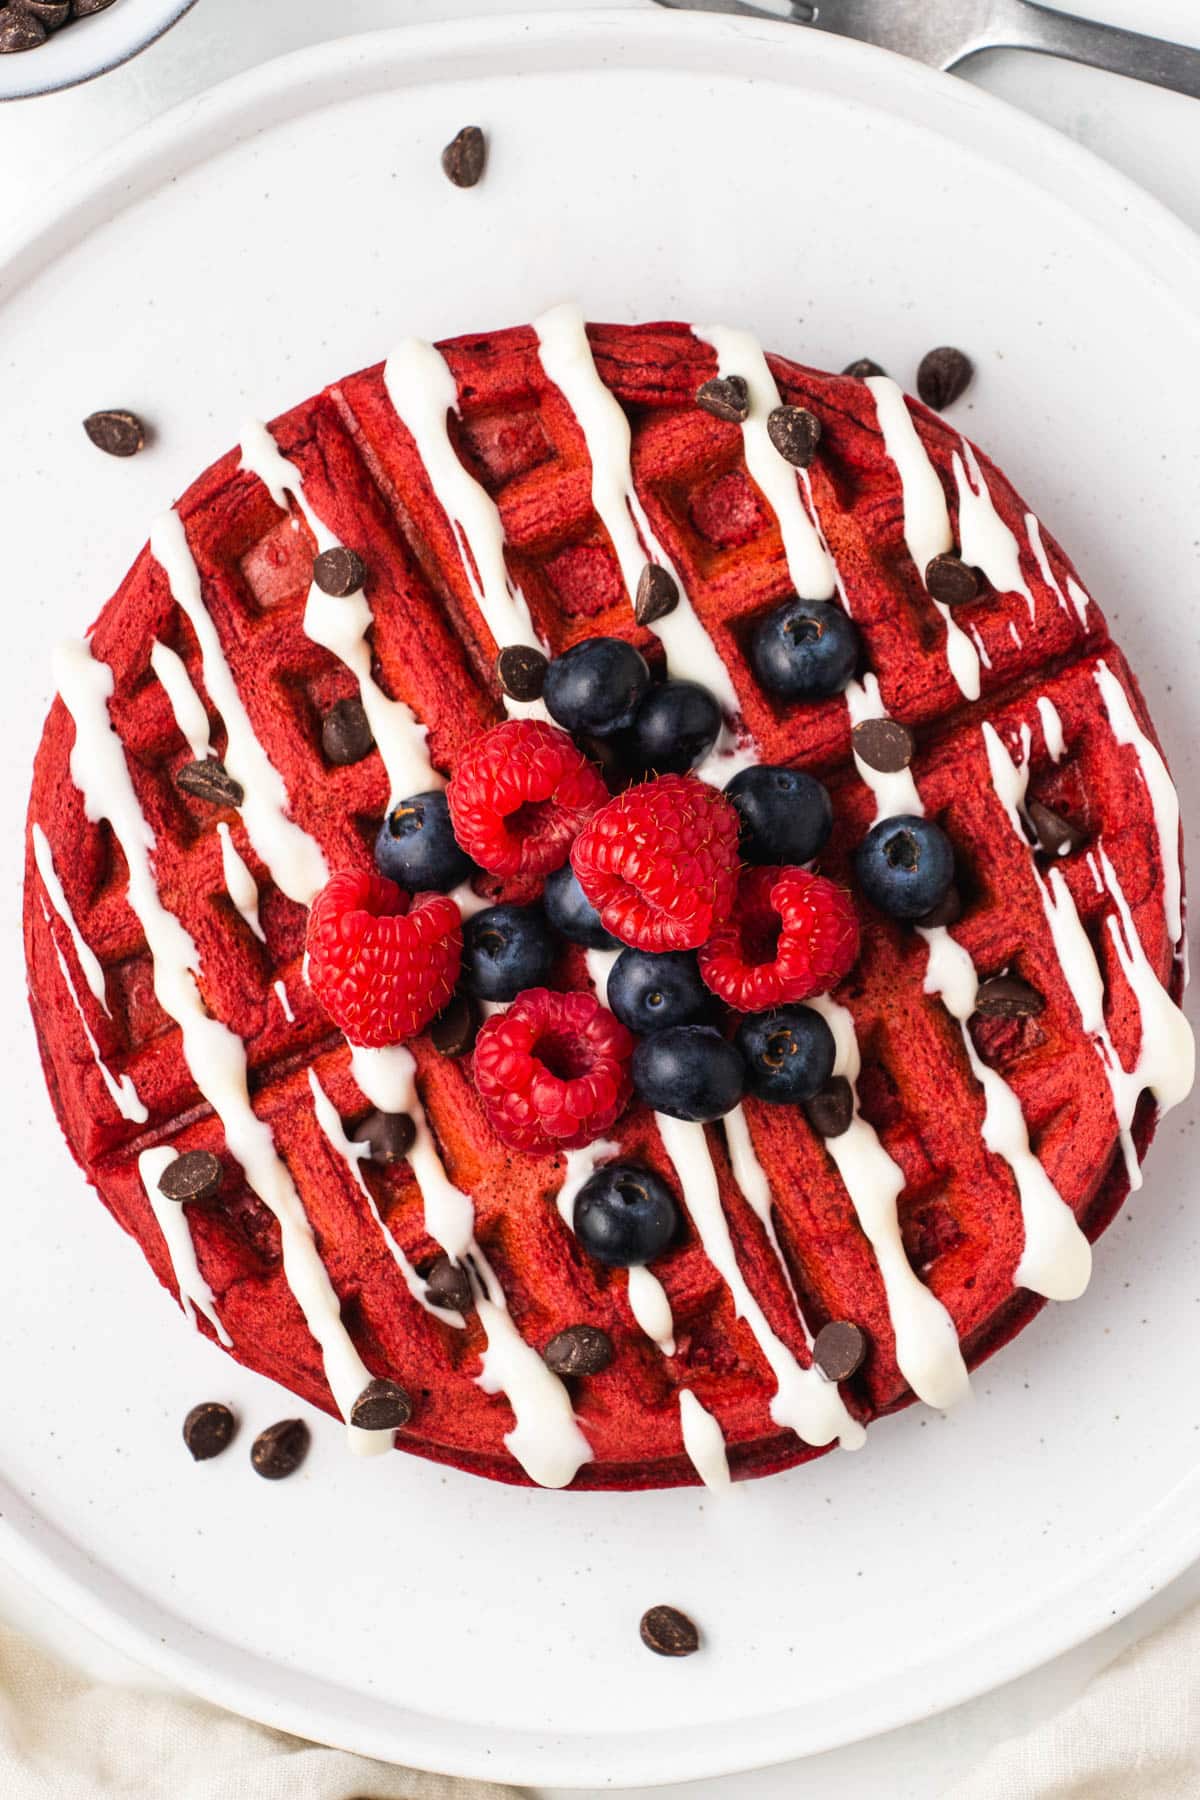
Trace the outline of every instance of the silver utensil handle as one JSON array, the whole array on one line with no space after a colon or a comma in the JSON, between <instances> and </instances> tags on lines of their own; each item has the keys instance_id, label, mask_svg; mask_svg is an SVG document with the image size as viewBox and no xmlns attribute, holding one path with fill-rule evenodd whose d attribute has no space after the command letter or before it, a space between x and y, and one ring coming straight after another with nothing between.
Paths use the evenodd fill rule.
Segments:
<instances>
[{"instance_id":1,"label":"silver utensil handle","mask_svg":"<svg viewBox=\"0 0 1200 1800\"><path fill-rule=\"evenodd\" d=\"M1072 60L1200 98L1200 50L1045 8L1029 0L1022 0L1019 9L1014 9L1010 32L1004 33L1007 45Z\"/></svg>"}]
</instances>

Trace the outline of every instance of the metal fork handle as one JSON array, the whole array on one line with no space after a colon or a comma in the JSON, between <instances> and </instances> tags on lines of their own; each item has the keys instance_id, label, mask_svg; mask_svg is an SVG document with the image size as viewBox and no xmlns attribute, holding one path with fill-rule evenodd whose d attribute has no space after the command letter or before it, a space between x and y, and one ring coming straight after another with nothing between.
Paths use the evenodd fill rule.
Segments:
<instances>
[{"instance_id":1,"label":"metal fork handle","mask_svg":"<svg viewBox=\"0 0 1200 1800\"><path fill-rule=\"evenodd\" d=\"M1029 0L1003 6L994 47L1025 49L1079 62L1200 98L1200 50L1049 9Z\"/></svg>"}]
</instances>

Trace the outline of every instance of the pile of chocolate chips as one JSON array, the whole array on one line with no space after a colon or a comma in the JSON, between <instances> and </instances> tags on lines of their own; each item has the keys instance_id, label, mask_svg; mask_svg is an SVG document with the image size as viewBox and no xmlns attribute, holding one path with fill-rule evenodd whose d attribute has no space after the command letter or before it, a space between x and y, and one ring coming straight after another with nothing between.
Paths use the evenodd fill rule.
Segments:
<instances>
[{"instance_id":1,"label":"pile of chocolate chips","mask_svg":"<svg viewBox=\"0 0 1200 1800\"><path fill-rule=\"evenodd\" d=\"M76 20L101 12L112 4L114 0L9 0L0 9L0 54L10 54L38 48L58 29Z\"/></svg>"}]
</instances>

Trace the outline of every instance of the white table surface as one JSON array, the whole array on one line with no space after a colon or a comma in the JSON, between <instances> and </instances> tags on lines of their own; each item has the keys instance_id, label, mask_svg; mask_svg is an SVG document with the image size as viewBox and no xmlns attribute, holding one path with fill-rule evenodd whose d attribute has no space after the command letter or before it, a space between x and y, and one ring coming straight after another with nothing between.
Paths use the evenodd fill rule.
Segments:
<instances>
[{"instance_id":1,"label":"white table surface","mask_svg":"<svg viewBox=\"0 0 1200 1800\"><path fill-rule=\"evenodd\" d=\"M0 164L9 174L0 187L0 239L53 183L163 109L255 63L337 34L488 12L552 10L537 0L336 0L201 0L178 27L136 61L84 88L0 107ZM1137 1637L1200 1598L1199 1564L1132 1617L1059 1661L976 1702L862 1745L759 1773L637 1793L677 1794L695 1800L827 1800L950 1800L960 1779L1000 1740L1023 1731L1069 1702L1092 1674ZM976 59L966 77L1063 131L1118 166L1200 231L1200 103L1097 72L1013 52ZM0 1564L0 1616L103 1679L153 1679L81 1629ZM1074 10L1200 45L1200 0L1074 0ZM561 1790L537 1790L547 1800Z\"/></svg>"}]
</instances>

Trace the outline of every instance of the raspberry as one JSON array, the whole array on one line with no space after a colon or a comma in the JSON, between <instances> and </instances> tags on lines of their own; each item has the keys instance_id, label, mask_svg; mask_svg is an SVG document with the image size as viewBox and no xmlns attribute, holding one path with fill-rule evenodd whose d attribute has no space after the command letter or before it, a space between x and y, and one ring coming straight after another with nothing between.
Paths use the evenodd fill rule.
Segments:
<instances>
[{"instance_id":1,"label":"raspberry","mask_svg":"<svg viewBox=\"0 0 1200 1800\"><path fill-rule=\"evenodd\" d=\"M589 993L528 989L504 1012L491 1017L480 1030L474 1053L474 1078L491 1125L502 1142L513 1149L538 1154L581 1148L607 1131L624 1110L633 1091L629 1067L635 1041L631 1033Z\"/></svg>"},{"instance_id":2,"label":"raspberry","mask_svg":"<svg viewBox=\"0 0 1200 1800\"><path fill-rule=\"evenodd\" d=\"M579 882L606 929L626 944L656 953L694 949L704 943L732 908L737 883L739 819L730 801L694 776L670 775L638 785L610 801L576 838L571 859Z\"/></svg>"},{"instance_id":3,"label":"raspberry","mask_svg":"<svg viewBox=\"0 0 1200 1800\"><path fill-rule=\"evenodd\" d=\"M374 1048L393 1044L419 1032L451 999L459 975L462 949L461 918L457 904L446 895L425 894L414 901L392 881L372 873L345 872L334 875L314 902L308 922L309 985L330 1016L353 1044Z\"/></svg>"},{"instance_id":4,"label":"raspberry","mask_svg":"<svg viewBox=\"0 0 1200 1800\"><path fill-rule=\"evenodd\" d=\"M584 823L609 798L601 776L565 732L536 719L509 720L480 735L469 747L446 789L455 836L462 849L486 870L502 876L548 874L564 862L572 842Z\"/></svg>"},{"instance_id":5,"label":"raspberry","mask_svg":"<svg viewBox=\"0 0 1200 1800\"><path fill-rule=\"evenodd\" d=\"M742 870L733 914L699 952L700 973L708 987L735 1010L754 1013L829 991L846 975L859 954L859 928L851 895L828 879L794 867L758 867Z\"/></svg>"}]
</instances>

